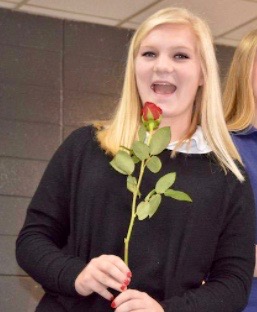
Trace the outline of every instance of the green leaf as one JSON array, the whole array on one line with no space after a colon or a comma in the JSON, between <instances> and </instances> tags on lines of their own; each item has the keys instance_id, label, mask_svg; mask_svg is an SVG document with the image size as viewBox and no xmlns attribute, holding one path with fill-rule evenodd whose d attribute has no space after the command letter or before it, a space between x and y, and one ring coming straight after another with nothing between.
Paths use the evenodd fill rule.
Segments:
<instances>
[{"instance_id":1,"label":"green leaf","mask_svg":"<svg viewBox=\"0 0 257 312\"><path fill-rule=\"evenodd\" d=\"M141 125L138 132L139 141L143 142L144 143L146 136L146 130L144 125Z\"/></svg>"},{"instance_id":2,"label":"green leaf","mask_svg":"<svg viewBox=\"0 0 257 312\"><path fill-rule=\"evenodd\" d=\"M126 147L121 145L120 148L121 150L125 150L126 151L130 154L131 154L132 150Z\"/></svg>"},{"instance_id":3,"label":"green leaf","mask_svg":"<svg viewBox=\"0 0 257 312\"><path fill-rule=\"evenodd\" d=\"M136 165L139 161L140 163L140 160L137 156L133 155L132 158L133 161Z\"/></svg>"},{"instance_id":4,"label":"green leaf","mask_svg":"<svg viewBox=\"0 0 257 312\"><path fill-rule=\"evenodd\" d=\"M111 166L117 171L122 174L127 175L127 173L119 168L116 164L116 162L114 158L110 163Z\"/></svg>"},{"instance_id":5,"label":"green leaf","mask_svg":"<svg viewBox=\"0 0 257 312\"><path fill-rule=\"evenodd\" d=\"M162 199L160 194L157 194L152 196L149 202L150 205L149 214L150 219L155 213L159 207L160 203L161 203L161 199Z\"/></svg>"},{"instance_id":6,"label":"green leaf","mask_svg":"<svg viewBox=\"0 0 257 312\"><path fill-rule=\"evenodd\" d=\"M169 189L165 191L164 195L180 201L183 201L192 202L192 200L190 196L185 193L184 192L171 189Z\"/></svg>"},{"instance_id":7,"label":"green leaf","mask_svg":"<svg viewBox=\"0 0 257 312\"><path fill-rule=\"evenodd\" d=\"M152 156L146 164L147 167L151 172L155 173L159 172L162 166L161 160L156 156Z\"/></svg>"},{"instance_id":8,"label":"green leaf","mask_svg":"<svg viewBox=\"0 0 257 312\"><path fill-rule=\"evenodd\" d=\"M154 188L153 190L149 192L149 194L145 197L145 201L149 201L150 197L157 192L155 190Z\"/></svg>"},{"instance_id":9,"label":"green leaf","mask_svg":"<svg viewBox=\"0 0 257 312\"><path fill-rule=\"evenodd\" d=\"M140 160L144 160L148 158L149 156L149 149L148 145L147 145L144 143L139 141L135 141L132 145L132 148L134 153Z\"/></svg>"},{"instance_id":10,"label":"green leaf","mask_svg":"<svg viewBox=\"0 0 257 312\"><path fill-rule=\"evenodd\" d=\"M150 205L149 202L147 202L143 201L142 203L141 201L137 207L137 215L139 220L143 220L147 218L149 214Z\"/></svg>"},{"instance_id":11,"label":"green leaf","mask_svg":"<svg viewBox=\"0 0 257 312\"><path fill-rule=\"evenodd\" d=\"M162 194L163 193L170 187L174 184L176 177L176 173L174 172L165 175L158 180L155 187L156 193Z\"/></svg>"},{"instance_id":12,"label":"green leaf","mask_svg":"<svg viewBox=\"0 0 257 312\"><path fill-rule=\"evenodd\" d=\"M157 155L161 153L168 145L170 143L171 137L170 127L165 127L158 129L153 135L149 144L150 150L150 154L153 155Z\"/></svg>"},{"instance_id":13,"label":"green leaf","mask_svg":"<svg viewBox=\"0 0 257 312\"><path fill-rule=\"evenodd\" d=\"M127 178L127 189L133 193L136 191L137 187L137 179L134 177L130 175Z\"/></svg>"},{"instance_id":14,"label":"green leaf","mask_svg":"<svg viewBox=\"0 0 257 312\"><path fill-rule=\"evenodd\" d=\"M130 175L133 173L135 166L135 165L131 157L127 152L123 151L119 151L115 156L112 162L111 162L113 166L113 163L114 161L114 165L113 167L116 169L117 167L121 172L125 172L125 174Z\"/></svg>"}]
</instances>

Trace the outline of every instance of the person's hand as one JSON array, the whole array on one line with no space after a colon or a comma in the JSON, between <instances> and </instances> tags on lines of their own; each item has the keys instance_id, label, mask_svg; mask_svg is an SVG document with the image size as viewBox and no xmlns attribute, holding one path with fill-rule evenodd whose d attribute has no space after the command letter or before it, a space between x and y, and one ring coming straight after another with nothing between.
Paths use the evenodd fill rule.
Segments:
<instances>
[{"instance_id":1,"label":"person's hand","mask_svg":"<svg viewBox=\"0 0 257 312\"><path fill-rule=\"evenodd\" d=\"M120 292L126 290L132 276L131 272L127 266L122 259L116 256L112 255L102 255L98 257L93 259L92 259L77 277L75 281L75 288L78 293L83 296L87 296L95 292L103 297L108 300L113 300L113 296L110 291L107 290L107 288L111 288Z\"/></svg>"},{"instance_id":2,"label":"person's hand","mask_svg":"<svg viewBox=\"0 0 257 312\"><path fill-rule=\"evenodd\" d=\"M122 293L117 296L112 302L111 307L115 309L115 312L131 312L129 311L138 312L164 312L164 310L159 303L147 294L147 293L132 289L128 289Z\"/></svg>"}]
</instances>

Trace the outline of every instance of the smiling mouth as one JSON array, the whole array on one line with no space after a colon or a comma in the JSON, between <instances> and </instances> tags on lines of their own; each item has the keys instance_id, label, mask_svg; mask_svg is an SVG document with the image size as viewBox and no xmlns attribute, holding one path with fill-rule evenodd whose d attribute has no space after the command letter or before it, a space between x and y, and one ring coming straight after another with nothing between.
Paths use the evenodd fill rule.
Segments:
<instances>
[{"instance_id":1,"label":"smiling mouth","mask_svg":"<svg viewBox=\"0 0 257 312\"><path fill-rule=\"evenodd\" d=\"M160 82L156 83L153 83L151 86L151 88L155 93L160 94L172 94L176 91L177 87L174 85L170 83L166 82Z\"/></svg>"}]
</instances>

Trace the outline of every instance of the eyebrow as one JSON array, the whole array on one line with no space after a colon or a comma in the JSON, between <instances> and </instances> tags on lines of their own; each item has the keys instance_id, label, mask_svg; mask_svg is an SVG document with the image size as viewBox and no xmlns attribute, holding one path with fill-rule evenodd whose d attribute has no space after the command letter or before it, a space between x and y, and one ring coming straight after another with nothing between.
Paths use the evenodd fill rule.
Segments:
<instances>
[{"instance_id":1,"label":"eyebrow","mask_svg":"<svg viewBox=\"0 0 257 312\"><path fill-rule=\"evenodd\" d=\"M181 45L177 45L179 46L171 46L170 49L183 49L193 52L196 50L189 47ZM156 49L156 46L144 45L145 46L140 46L140 49L143 48Z\"/></svg>"}]
</instances>

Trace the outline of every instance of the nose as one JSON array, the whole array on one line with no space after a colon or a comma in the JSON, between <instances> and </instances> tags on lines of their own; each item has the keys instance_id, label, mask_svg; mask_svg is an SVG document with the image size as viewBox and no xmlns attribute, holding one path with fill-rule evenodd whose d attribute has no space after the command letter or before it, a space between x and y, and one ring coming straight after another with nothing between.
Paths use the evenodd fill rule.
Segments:
<instances>
[{"instance_id":1,"label":"nose","mask_svg":"<svg viewBox=\"0 0 257 312\"><path fill-rule=\"evenodd\" d=\"M174 69L174 65L171 58L167 56L163 55L159 55L156 59L153 67L153 71L157 73L171 73Z\"/></svg>"}]
</instances>

